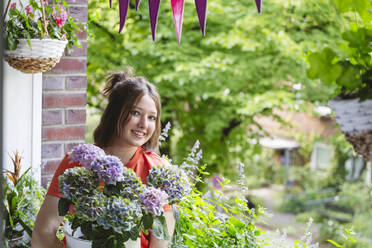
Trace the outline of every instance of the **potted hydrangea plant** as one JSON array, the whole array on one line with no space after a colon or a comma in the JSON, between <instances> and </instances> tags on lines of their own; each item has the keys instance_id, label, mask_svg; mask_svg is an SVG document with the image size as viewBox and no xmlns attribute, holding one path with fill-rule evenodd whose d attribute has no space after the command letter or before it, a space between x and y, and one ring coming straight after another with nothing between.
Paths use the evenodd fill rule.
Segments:
<instances>
[{"instance_id":1,"label":"potted hydrangea plant","mask_svg":"<svg viewBox=\"0 0 372 248\"><path fill-rule=\"evenodd\" d=\"M70 157L71 161L76 162L83 166L67 169L59 178L59 188L62 194L58 208L60 215L69 219L65 229L66 235L67 247L140 247L140 233L152 228L152 233L160 239L170 239L163 213L163 205L178 203L188 192L188 183L187 178L182 170L173 166L161 166L151 169L147 178L147 185L142 184L141 180L135 175L134 171L125 167L117 157L105 154L103 150L96 146L89 144L83 144L73 148ZM73 211L69 210L73 204Z\"/></svg>"},{"instance_id":2,"label":"potted hydrangea plant","mask_svg":"<svg viewBox=\"0 0 372 248\"><path fill-rule=\"evenodd\" d=\"M329 103L330 107L335 111L336 119L349 142L354 146L354 150L368 160L372 160L372 54L372 48L371 44L372 36L372 16L371 12L372 6L372 2L368 0L363 0L348 4L344 4L342 0L334 0L333 2L340 13L348 13L353 12L355 20L349 23L349 28L342 33L342 42L336 51L330 48L326 48L319 52L311 53L308 58L310 65L308 72L308 76L314 79L318 79L334 88L334 97Z\"/></svg>"},{"instance_id":3,"label":"potted hydrangea plant","mask_svg":"<svg viewBox=\"0 0 372 248\"><path fill-rule=\"evenodd\" d=\"M84 30L84 25L80 22L76 22L72 17L68 15L66 10L68 7L67 2L42 0L38 2L34 0L29 0L29 4L25 6L9 0L4 15L5 59L10 66L25 73L35 73L48 71L58 63L66 47L69 49L74 45L81 47L79 40L76 33Z\"/></svg>"}]
</instances>

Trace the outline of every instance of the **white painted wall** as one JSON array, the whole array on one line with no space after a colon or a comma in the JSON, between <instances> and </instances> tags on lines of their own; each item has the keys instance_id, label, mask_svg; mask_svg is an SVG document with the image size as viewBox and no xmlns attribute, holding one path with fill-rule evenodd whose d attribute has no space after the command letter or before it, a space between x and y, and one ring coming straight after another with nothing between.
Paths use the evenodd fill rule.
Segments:
<instances>
[{"instance_id":1,"label":"white painted wall","mask_svg":"<svg viewBox=\"0 0 372 248\"><path fill-rule=\"evenodd\" d=\"M41 175L40 169L41 161L41 137L42 115L42 74L25 74L14 69L5 62L4 65L4 100L3 98L4 110L3 116L4 122L3 130L4 136L4 159L3 164L5 169L11 169L13 172L13 164L8 154L13 156L13 152L18 151L23 159L22 172L31 166L35 177L40 183Z\"/></svg>"}]
</instances>

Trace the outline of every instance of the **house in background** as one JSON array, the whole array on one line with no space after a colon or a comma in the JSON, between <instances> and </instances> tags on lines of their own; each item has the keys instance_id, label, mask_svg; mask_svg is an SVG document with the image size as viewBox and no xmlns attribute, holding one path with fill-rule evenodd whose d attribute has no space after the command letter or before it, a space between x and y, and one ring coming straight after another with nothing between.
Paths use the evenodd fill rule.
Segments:
<instances>
[{"instance_id":1,"label":"house in background","mask_svg":"<svg viewBox=\"0 0 372 248\"><path fill-rule=\"evenodd\" d=\"M261 146L270 149L274 150L274 164L277 166L285 166L287 180L289 176L290 167L294 165L301 166L308 164L315 170L323 170L327 169L333 158L333 147L324 143L316 142L311 149L312 150L310 158L306 158L299 153L299 148L303 145L300 137L308 137L309 141L313 137L329 137L333 135L338 131L335 120L331 116L331 110L326 107L314 108L313 113L298 112L294 112L282 110L274 110L274 114L279 116L286 124L281 123L271 117L261 116L254 119L260 125L267 135L263 137L259 140Z\"/></svg>"},{"instance_id":2,"label":"house in background","mask_svg":"<svg viewBox=\"0 0 372 248\"><path fill-rule=\"evenodd\" d=\"M74 49L63 56L55 68L46 73L30 74L25 74L14 69L4 62L4 81L3 118L4 122L3 129L4 138L3 157L3 168L13 170L13 165L9 156L13 156L13 152L18 151L22 157L23 171L31 165L36 178L46 187L59 163L67 151L76 144L84 142L85 137L86 93L87 78L86 71L87 38L85 32L78 35L82 41L83 47ZM87 0L66 0L70 7L69 14L81 21L86 22L88 18ZM27 4L28 0L22 0L22 4Z\"/></svg>"},{"instance_id":3,"label":"house in background","mask_svg":"<svg viewBox=\"0 0 372 248\"><path fill-rule=\"evenodd\" d=\"M258 117L254 120L261 125L263 129L269 136L262 137L259 141L261 146L274 150L274 163L278 166L285 166L287 180L289 173L290 167L294 165L304 165L309 164L313 170L322 171L326 171L334 158L334 149L331 145L320 142L315 142L311 148L311 155L307 160L298 153L298 149L303 145L298 138L298 134L309 137L313 136L325 138L334 135L339 131L335 120L331 115L331 110L327 107L315 107L313 114L301 112L293 112L281 110L275 110L274 113L282 118L289 125L284 125L270 117ZM346 161L345 166L347 173L346 180L353 181L360 177L364 169L367 169L366 178L366 184L371 186L372 176L372 171L371 164L366 163L361 157L354 157L350 154L350 159Z\"/></svg>"}]
</instances>

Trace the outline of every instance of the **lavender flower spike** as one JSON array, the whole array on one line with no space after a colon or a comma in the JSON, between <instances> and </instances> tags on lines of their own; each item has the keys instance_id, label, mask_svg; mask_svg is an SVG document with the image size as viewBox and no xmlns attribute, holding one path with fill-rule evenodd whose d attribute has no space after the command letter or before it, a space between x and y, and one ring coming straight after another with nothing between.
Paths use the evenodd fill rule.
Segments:
<instances>
[{"instance_id":1,"label":"lavender flower spike","mask_svg":"<svg viewBox=\"0 0 372 248\"><path fill-rule=\"evenodd\" d=\"M80 162L85 168L90 169L90 165L92 161L96 159L97 157L104 156L105 152L100 148L92 144L83 144L76 146L73 148L69 157L72 163L73 162Z\"/></svg>"},{"instance_id":2,"label":"lavender flower spike","mask_svg":"<svg viewBox=\"0 0 372 248\"><path fill-rule=\"evenodd\" d=\"M168 137L168 133L171 127L171 123L169 122L167 122L166 126L163 128L159 137L159 145L161 145L161 142L166 141L167 137Z\"/></svg>"}]
</instances>

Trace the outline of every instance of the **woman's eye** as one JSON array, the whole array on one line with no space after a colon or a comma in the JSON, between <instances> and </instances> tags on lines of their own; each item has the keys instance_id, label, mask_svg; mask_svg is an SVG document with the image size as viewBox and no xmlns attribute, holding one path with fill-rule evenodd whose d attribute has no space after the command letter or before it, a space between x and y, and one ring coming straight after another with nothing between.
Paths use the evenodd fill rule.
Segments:
<instances>
[{"instance_id":1,"label":"woman's eye","mask_svg":"<svg viewBox=\"0 0 372 248\"><path fill-rule=\"evenodd\" d=\"M149 118L151 121L155 121L156 120L156 116L149 116Z\"/></svg>"},{"instance_id":2,"label":"woman's eye","mask_svg":"<svg viewBox=\"0 0 372 248\"><path fill-rule=\"evenodd\" d=\"M141 114L137 111L132 111L132 115L135 116L137 116Z\"/></svg>"}]
</instances>

